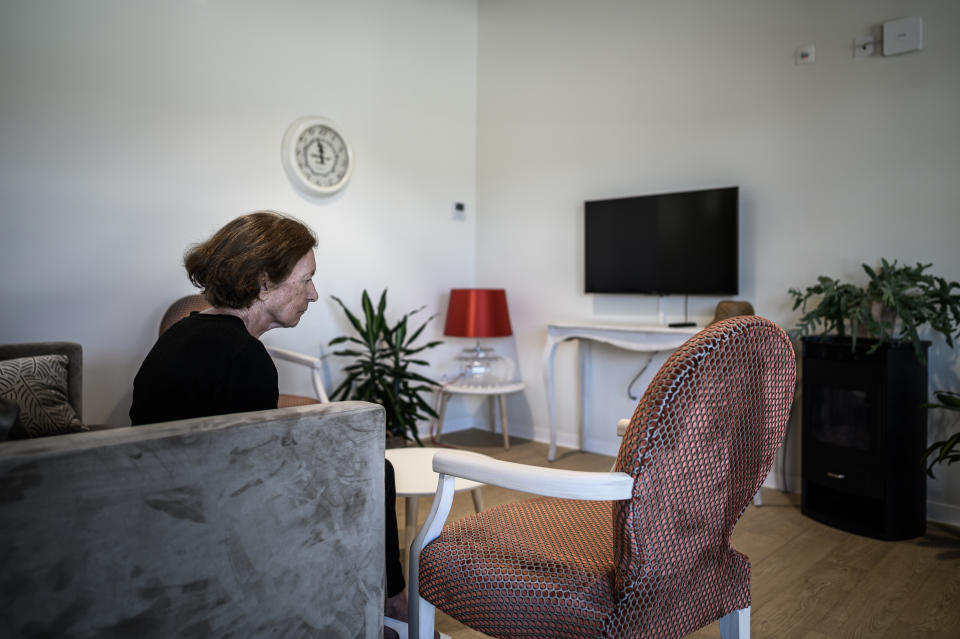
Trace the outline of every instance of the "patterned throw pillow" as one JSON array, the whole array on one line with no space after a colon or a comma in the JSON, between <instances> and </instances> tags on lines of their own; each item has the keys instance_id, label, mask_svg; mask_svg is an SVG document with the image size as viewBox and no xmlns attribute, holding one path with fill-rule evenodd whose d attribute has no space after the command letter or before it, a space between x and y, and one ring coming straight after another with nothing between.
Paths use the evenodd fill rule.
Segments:
<instances>
[{"instance_id":1,"label":"patterned throw pillow","mask_svg":"<svg viewBox=\"0 0 960 639\"><path fill-rule=\"evenodd\" d=\"M21 423L30 437L37 437L77 432L88 430L80 421L67 397L67 357L63 355L45 355L0 361L0 395L19 404Z\"/></svg>"}]
</instances>

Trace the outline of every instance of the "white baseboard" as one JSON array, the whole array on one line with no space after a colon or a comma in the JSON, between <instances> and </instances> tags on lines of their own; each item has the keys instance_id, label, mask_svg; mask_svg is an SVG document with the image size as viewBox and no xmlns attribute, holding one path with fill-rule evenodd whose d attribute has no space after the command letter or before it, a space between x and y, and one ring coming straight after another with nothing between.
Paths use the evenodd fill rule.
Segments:
<instances>
[{"instance_id":1,"label":"white baseboard","mask_svg":"<svg viewBox=\"0 0 960 639\"><path fill-rule=\"evenodd\" d=\"M487 424L479 424L473 419L445 419L443 427L443 434L472 429L473 428L484 430L488 430ZM421 438L429 438L430 434L430 422L423 422L418 425L418 433Z\"/></svg>"},{"instance_id":2,"label":"white baseboard","mask_svg":"<svg viewBox=\"0 0 960 639\"><path fill-rule=\"evenodd\" d=\"M557 433L557 438L556 443L558 447L578 449L580 445L580 441L577 435L573 433ZM535 429L533 438L535 442L549 444L550 440L550 430Z\"/></svg>"},{"instance_id":3,"label":"white baseboard","mask_svg":"<svg viewBox=\"0 0 960 639\"><path fill-rule=\"evenodd\" d=\"M926 511L927 517L927 521L941 523L960 527L960 506L930 501L927 501ZM790 493L799 494L800 492L801 482L800 477L788 477ZM774 480L771 476L764 482L763 487L771 489L781 490L779 476Z\"/></svg>"},{"instance_id":4,"label":"white baseboard","mask_svg":"<svg viewBox=\"0 0 960 639\"><path fill-rule=\"evenodd\" d=\"M927 501L927 520L955 526L960 526L960 506Z\"/></svg>"}]
</instances>

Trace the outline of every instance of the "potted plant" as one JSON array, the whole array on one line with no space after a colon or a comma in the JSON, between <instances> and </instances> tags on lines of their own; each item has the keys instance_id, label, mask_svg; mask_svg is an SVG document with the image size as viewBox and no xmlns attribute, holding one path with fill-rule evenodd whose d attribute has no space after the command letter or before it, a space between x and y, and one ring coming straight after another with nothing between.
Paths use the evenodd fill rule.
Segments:
<instances>
[{"instance_id":1,"label":"potted plant","mask_svg":"<svg viewBox=\"0 0 960 639\"><path fill-rule=\"evenodd\" d=\"M917 462L948 442L927 446L927 411L923 407L929 393L926 351L930 343L919 336L925 325L942 334L952 349L954 337L960 337L960 284L929 274L930 264L903 265L883 259L878 269L863 265L867 283L857 284L822 276L810 288L788 290L794 301L793 308L803 310L796 329L802 336L802 486L801 511L809 516L848 531L889 540L910 538L923 534L926 524L926 465ZM864 481L882 468L875 481Z\"/></svg>"},{"instance_id":2,"label":"potted plant","mask_svg":"<svg viewBox=\"0 0 960 639\"><path fill-rule=\"evenodd\" d=\"M416 426L418 420L438 416L423 397L423 393L432 391L439 386L437 382L412 370L413 366L425 366L429 363L414 356L443 342L434 341L418 346L413 345L434 316L429 317L413 331L408 330L408 319L425 307L406 313L392 327L385 318L387 292L385 288L375 310L366 289L362 294L362 322L337 296L330 296L342 308L355 332L354 336L340 336L330 341L329 346L350 343L352 347L332 352L334 355L355 358L353 362L345 367L346 376L330 396L335 400L362 400L380 404L385 408L387 436L403 440L412 439L421 445Z\"/></svg>"},{"instance_id":3,"label":"potted plant","mask_svg":"<svg viewBox=\"0 0 960 639\"><path fill-rule=\"evenodd\" d=\"M953 337L960 337L960 285L925 272L933 264L899 265L895 259L892 263L883 258L878 269L862 264L869 280L865 286L858 286L821 275L816 284L803 290L792 288L787 292L794 298L793 310L800 308L803 313L796 327L802 336L816 332L819 326L822 336L834 333L841 338L847 336L847 327L854 350L858 336L877 339L870 352L889 341L898 342L908 339L919 359L924 360L922 341L917 330L927 325L943 335L948 345L953 348ZM809 303L815 299L820 300L813 306Z\"/></svg>"},{"instance_id":4,"label":"potted plant","mask_svg":"<svg viewBox=\"0 0 960 639\"><path fill-rule=\"evenodd\" d=\"M924 462L927 466L927 474L932 478L934 477L933 466L944 461L949 465L960 460L960 430L945 440L938 441L930 445L923 455ZM927 408L948 410L960 412L960 393L940 390L933 392L939 402L923 405ZM936 453L932 461L927 460Z\"/></svg>"}]
</instances>

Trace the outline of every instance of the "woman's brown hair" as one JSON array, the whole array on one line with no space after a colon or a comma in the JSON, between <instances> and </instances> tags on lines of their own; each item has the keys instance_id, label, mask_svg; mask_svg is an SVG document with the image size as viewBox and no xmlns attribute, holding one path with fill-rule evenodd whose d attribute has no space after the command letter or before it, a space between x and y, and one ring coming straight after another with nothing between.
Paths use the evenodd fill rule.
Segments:
<instances>
[{"instance_id":1,"label":"woman's brown hair","mask_svg":"<svg viewBox=\"0 0 960 639\"><path fill-rule=\"evenodd\" d=\"M260 211L238 217L224 226L205 242L193 246L185 253L184 264L191 282L201 290L212 306L239 309L248 308L258 297L264 283L278 284L287 278L298 261L317 245L316 237L308 227L296 219L270 211Z\"/></svg>"}]
</instances>

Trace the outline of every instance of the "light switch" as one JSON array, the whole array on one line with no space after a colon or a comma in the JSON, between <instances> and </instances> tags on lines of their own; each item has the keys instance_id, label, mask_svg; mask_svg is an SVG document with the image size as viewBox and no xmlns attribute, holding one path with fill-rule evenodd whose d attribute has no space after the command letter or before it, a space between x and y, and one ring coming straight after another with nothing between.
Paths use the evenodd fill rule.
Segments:
<instances>
[{"instance_id":1,"label":"light switch","mask_svg":"<svg viewBox=\"0 0 960 639\"><path fill-rule=\"evenodd\" d=\"M921 16L913 16L890 21L883 23L883 56L889 56L919 50L923 48L923 22Z\"/></svg>"}]
</instances>

